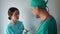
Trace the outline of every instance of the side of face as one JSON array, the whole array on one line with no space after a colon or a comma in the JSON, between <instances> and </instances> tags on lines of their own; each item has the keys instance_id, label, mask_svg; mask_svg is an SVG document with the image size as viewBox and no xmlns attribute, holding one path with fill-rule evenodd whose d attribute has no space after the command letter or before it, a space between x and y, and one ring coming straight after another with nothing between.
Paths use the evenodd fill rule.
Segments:
<instances>
[{"instance_id":1,"label":"side of face","mask_svg":"<svg viewBox=\"0 0 60 34\"><path fill-rule=\"evenodd\" d=\"M11 19L15 21L19 19L19 14L17 10L16 10L11 17Z\"/></svg>"},{"instance_id":2,"label":"side of face","mask_svg":"<svg viewBox=\"0 0 60 34\"><path fill-rule=\"evenodd\" d=\"M34 7L33 9L32 7L32 13L37 17L35 18L40 18L39 13L40 15L39 8L38 7Z\"/></svg>"}]
</instances>

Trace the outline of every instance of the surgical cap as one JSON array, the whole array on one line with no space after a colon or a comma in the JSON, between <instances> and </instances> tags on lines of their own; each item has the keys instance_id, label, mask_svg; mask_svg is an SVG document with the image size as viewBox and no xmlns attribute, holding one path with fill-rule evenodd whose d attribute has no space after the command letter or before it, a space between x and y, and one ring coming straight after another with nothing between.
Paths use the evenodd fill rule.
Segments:
<instances>
[{"instance_id":1,"label":"surgical cap","mask_svg":"<svg viewBox=\"0 0 60 34\"><path fill-rule=\"evenodd\" d=\"M38 6L45 9L47 6L47 2L49 1L41 0L31 0L31 4L30 2L31 7L35 7Z\"/></svg>"}]
</instances>

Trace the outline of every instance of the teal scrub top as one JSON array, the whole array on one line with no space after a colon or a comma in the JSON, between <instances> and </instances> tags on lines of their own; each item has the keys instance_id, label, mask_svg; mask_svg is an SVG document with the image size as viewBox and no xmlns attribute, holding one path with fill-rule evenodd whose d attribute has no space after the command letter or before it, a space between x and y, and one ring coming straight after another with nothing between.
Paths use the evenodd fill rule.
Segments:
<instances>
[{"instance_id":1,"label":"teal scrub top","mask_svg":"<svg viewBox=\"0 0 60 34\"><path fill-rule=\"evenodd\" d=\"M5 31L6 33L7 34L22 34L23 30L24 30L24 26L22 22L20 21L16 21L16 24L9 23Z\"/></svg>"},{"instance_id":2,"label":"teal scrub top","mask_svg":"<svg viewBox=\"0 0 60 34\"><path fill-rule=\"evenodd\" d=\"M47 18L46 20L41 22L42 23L37 32L37 34L57 34L57 25L55 20L52 16L51 18Z\"/></svg>"}]
</instances>

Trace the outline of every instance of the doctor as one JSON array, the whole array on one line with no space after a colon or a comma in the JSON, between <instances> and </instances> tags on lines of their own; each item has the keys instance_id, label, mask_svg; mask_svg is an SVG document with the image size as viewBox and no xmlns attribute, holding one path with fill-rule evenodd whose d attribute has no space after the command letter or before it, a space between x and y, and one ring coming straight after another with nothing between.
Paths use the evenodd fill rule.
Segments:
<instances>
[{"instance_id":1,"label":"doctor","mask_svg":"<svg viewBox=\"0 0 60 34\"><path fill-rule=\"evenodd\" d=\"M36 34L57 34L57 26L55 18L51 15L49 13L46 8L48 6L46 4L48 3L43 0L31 0L31 5L30 3L32 11L32 13L37 17L35 18L40 18L41 20L41 24L36 32Z\"/></svg>"}]
</instances>

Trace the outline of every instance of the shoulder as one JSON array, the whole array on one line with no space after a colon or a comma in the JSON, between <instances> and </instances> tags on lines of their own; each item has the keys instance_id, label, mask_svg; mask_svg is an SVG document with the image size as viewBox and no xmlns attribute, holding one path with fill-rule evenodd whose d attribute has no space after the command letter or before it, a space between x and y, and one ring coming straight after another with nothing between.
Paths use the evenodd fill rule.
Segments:
<instances>
[{"instance_id":1,"label":"shoulder","mask_svg":"<svg viewBox=\"0 0 60 34\"><path fill-rule=\"evenodd\" d=\"M47 18L46 23L47 25L51 26L56 24L56 21L54 17L50 17L52 18Z\"/></svg>"},{"instance_id":2,"label":"shoulder","mask_svg":"<svg viewBox=\"0 0 60 34\"><path fill-rule=\"evenodd\" d=\"M18 20L17 22L18 23L16 24L23 25L23 22Z\"/></svg>"},{"instance_id":3,"label":"shoulder","mask_svg":"<svg viewBox=\"0 0 60 34\"><path fill-rule=\"evenodd\" d=\"M12 24L10 23L6 26L6 30L8 30L12 28Z\"/></svg>"},{"instance_id":4,"label":"shoulder","mask_svg":"<svg viewBox=\"0 0 60 34\"><path fill-rule=\"evenodd\" d=\"M52 22L56 20L52 17L49 17L51 18L47 18L44 22L44 25L50 25L52 23L54 23Z\"/></svg>"},{"instance_id":5,"label":"shoulder","mask_svg":"<svg viewBox=\"0 0 60 34\"><path fill-rule=\"evenodd\" d=\"M17 22L21 23L23 22L18 20Z\"/></svg>"},{"instance_id":6,"label":"shoulder","mask_svg":"<svg viewBox=\"0 0 60 34\"><path fill-rule=\"evenodd\" d=\"M56 22L55 18L53 17L49 17L51 18L47 18L45 22L52 23L52 22Z\"/></svg>"},{"instance_id":7,"label":"shoulder","mask_svg":"<svg viewBox=\"0 0 60 34\"><path fill-rule=\"evenodd\" d=\"M19 24L23 23L23 22L18 20L17 23Z\"/></svg>"}]
</instances>

